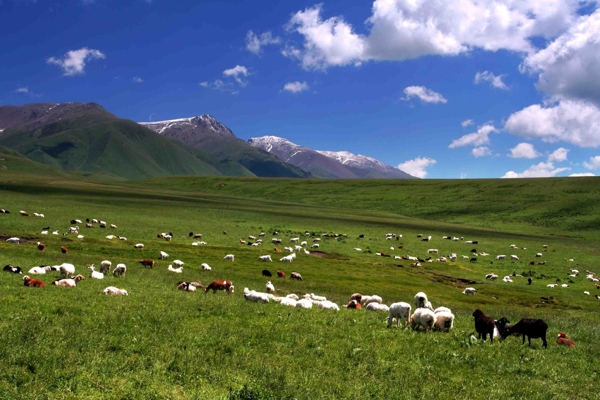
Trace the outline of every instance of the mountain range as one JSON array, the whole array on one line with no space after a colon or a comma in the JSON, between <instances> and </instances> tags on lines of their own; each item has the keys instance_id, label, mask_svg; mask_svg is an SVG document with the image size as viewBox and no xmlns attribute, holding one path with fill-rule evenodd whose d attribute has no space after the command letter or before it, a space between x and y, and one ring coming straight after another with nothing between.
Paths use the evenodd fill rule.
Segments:
<instances>
[{"instance_id":1,"label":"mountain range","mask_svg":"<svg viewBox=\"0 0 600 400\"><path fill-rule=\"evenodd\" d=\"M247 142L236 137L232 131L210 115L153 122L138 123L117 117L95 103L39 103L20 106L0 106L0 145L13 150L33 161L68 171L99 174L119 179L139 179L157 176L180 175L213 175L305 178L310 177L333 178L413 178L408 174L372 158L345 152L316 151L293 143L279 137L269 136L251 139ZM13 165L27 165L21 161ZM36 164L27 164L30 169Z\"/></svg>"}]
</instances>

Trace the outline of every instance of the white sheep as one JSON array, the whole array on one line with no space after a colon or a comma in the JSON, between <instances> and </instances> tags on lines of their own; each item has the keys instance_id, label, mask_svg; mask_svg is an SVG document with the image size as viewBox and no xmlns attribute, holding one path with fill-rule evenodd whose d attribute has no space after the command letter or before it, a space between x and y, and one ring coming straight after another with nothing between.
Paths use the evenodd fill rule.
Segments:
<instances>
[{"instance_id":1,"label":"white sheep","mask_svg":"<svg viewBox=\"0 0 600 400\"><path fill-rule=\"evenodd\" d=\"M284 297L278 302L282 305L290 306L292 307L296 307L297 303L297 300L292 298L286 297Z\"/></svg>"},{"instance_id":2,"label":"white sheep","mask_svg":"<svg viewBox=\"0 0 600 400\"><path fill-rule=\"evenodd\" d=\"M50 267L46 267L38 266L39 267L34 267L29 270L28 273L28 274L32 274L39 275L46 274L50 269Z\"/></svg>"},{"instance_id":3,"label":"white sheep","mask_svg":"<svg viewBox=\"0 0 600 400\"><path fill-rule=\"evenodd\" d=\"M285 297L292 299L297 300L295 301L299 300L299 298L296 294L292 293L290 294L289 294Z\"/></svg>"},{"instance_id":4,"label":"white sheep","mask_svg":"<svg viewBox=\"0 0 600 400\"><path fill-rule=\"evenodd\" d=\"M167 259L169 256L170 255L163 251L160 251L159 255L159 259Z\"/></svg>"},{"instance_id":5,"label":"white sheep","mask_svg":"<svg viewBox=\"0 0 600 400\"><path fill-rule=\"evenodd\" d=\"M309 298L308 299L320 302L329 301L325 298L327 297L315 295L314 293L310 293L312 294L307 294L306 293L305 298Z\"/></svg>"},{"instance_id":6,"label":"white sheep","mask_svg":"<svg viewBox=\"0 0 600 400\"><path fill-rule=\"evenodd\" d=\"M20 238L16 237L12 237L7 239L6 240L7 243L20 244Z\"/></svg>"},{"instance_id":7,"label":"white sheep","mask_svg":"<svg viewBox=\"0 0 600 400\"><path fill-rule=\"evenodd\" d=\"M40 233L44 235L48 235L48 230L44 230L40 232Z\"/></svg>"},{"instance_id":8,"label":"white sheep","mask_svg":"<svg viewBox=\"0 0 600 400\"><path fill-rule=\"evenodd\" d=\"M434 329L447 332L453 328L454 316L451 312L440 312L435 314Z\"/></svg>"},{"instance_id":9,"label":"white sheep","mask_svg":"<svg viewBox=\"0 0 600 400\"><path fill-rule=\"evenodd\" d=\"M110 269L112 265L111 261L107 260L103 260L100 264L100 266L99 271L103 273L108 274L110 273Z\"/></svg>"},{"instance_id":10,"label":"white sheep","mask_svg":"<svg viewBox=\"0 0 600 400\"><path fill-rule=\"evenodd\" d=\"M111 286L110 286L105 289L104 289L103 293L107 295L123 295L128 296L128 292L124 289L119 289L115 287Z\"/></svg>"},{"instance_id":11,"label":"white sheep","mask_svg":"<svg viewBox=\"0 0 600 400\"><path fill-rule=\"evenodd\" d=\"M469 294L474 296L476 292L476 289L471 287L468 287L467 289L466 287L462 293L462 294L466 295L470 295Z\"/></svg>"},{"instance_id":12,"label":"white sheep","mask_svg":"<svg viewBox=\"0 0 600 400\"><path fill-rule=\"evenodd\" d=\"M249 291L248 293L244 293L244 298L248 301L256 302L269 303L269 298L266 294L257 292L253 291Z\"/></svg>"},{"instance_id":13,"label":"white sheep","mask_svg":"<svg viewBox=\"0 0 600 400\"><path fill-rule=\"evenodd\" d=\"M401 320L405 327L408 323L412 309L411 305L405 302L398 302L392 304L389 308L388 324L388 328L392 327L393 319L396 319L397 325L398 328Z\"/></svg>"},{"instance_id":14,"label":"white sheep","mask_svg":"<svg viewBox=\"0 0 600 400\"><path fill-rule=\"evenodd\" d=\"M140 243L136 244L135 244L134 248L144 248L144 244ZM122 240L124 239L119 238Z\"/></svg>"},{"instance_id":15,"label":"white sheep","mask_svg":"<svg viewBox=\"0 0 600 400\"><path fill-rule=\"evenodd\" d=\"M117 265L113 271L113 276L118 277L122 277L125 275L126 271L126 265L121 263L119 264L117 264Z\"/></svg>"},{"instance_id":16,"label":"white sheep","mask_svg":"<svg viewBox=\"0 0 600 400\"><path fill-rule=\"evenodd\" d=\"M79 239L83 239L84 237L85 236L80 234L76 237Z\"/></svg>"},{"instance_id":17,"label":"white sheep","mask_svg":"<svg viewBox=\"0 0 600 400\"><path fill-rule=\"evenodd\" d=\"M69 278L74 275L75 271L75 268L73 264L65 263L64 263L59 266L60 276L64 278Z\"/></svg>"},{"instance_id":18,"label":"white sheep","mask_svg":"<svg viewBox=\"0 0 600 400\"><path fill-rule=\"evenodd\" d=\"M587 291L582 292L586 295L590 295L590 293L591 292Z\"/></svg>"},{"instance_id":19,"label":"white sheep","mask_svg":"<svg viewBox=\"0 0 600 400\"><path fill-rule=\"evenodd\" d=\"M511 259L514 260L519 260L519 257L516 255L511 255Z\"/></svg>"},{"instance_id":20,"label":"white sheep","mask_svg":"<svg viewBox=\"0 0 600 400\"><path fill-rule=\"evenodd\" d=\"M114 235L108 235L107 234L106 239L112 240L116 238L116 236Z\"/></svg>"},{"instance_id":21,"label":"white sheep","mask_svg":"<svg viewBox=\"0 0 600 400\"><path fill-rule=\"evenodd\" d=\"M541 257L544 255L541 253L536 253L535 257L536 256L537 257Z\"/></svg>"},{"instance_id":22,"label":"white sheep","mask_svg":"<svg viewBox=\"0 0 600 400\"><path fill-rule=\"evenodd\" d=\"M170 241L172 240L172 236L168 234L166 236L165 234L163 238L166 240L164 241Z\"/></svg>"},{"instance_id":23,"label":"white sheep","mask_svg":"<svg viewBox=\"0 0 600 400\"><path fill-rule=\"evenodd\" d=\"M175 273L179 273L178 274L183 272L183 267L181 266L178 268L173 268L173 266L169 264L167 270Z\"/></svg>"},{"instance_id":24,"label":"white sheep","mask_svg":"<svg viewBox=\"0 0 600 400\"><path fill-rule=\"evenodd\" d=\"M413 330L418 328L420 326L424 327L425 332L433 328L436 319L435 315L433 311L427 308L417 308L414 313L411 317L411 323Z\"/></svg>"},{"instance_id":25,"label":"white sheep","mask_svg":"<svg viewBox=\"0 0 600 400\"><path fill-rule=\"evenodd\" d=\"M434 310L435 315L436 314L444 312L451 313L451 310L449 308L442 306L440 306Z\"/></svg>"},{"instance_id":26,"label":"white sheep","mask_svg":"<svg viewBox=\"0 0 600 400\"><path fill-rule=\"evenodd\" d=\"M228 254L222 259L227 260L231 260L232 262L234 261L234 257L236 257L232 254Z\"/></svg>"},{"instance_id":27,"label":"white sheep","mask_svg":"<svg viewBox=\"0 0 600 400\"><path fill-rule=\"evenodd\" d=\"M492 280L496 280L498 277L499 276L493 273L490 273L485 276L485 279Z\"/></svg>"},{"instance_id":28,"label":"white sheep","mask_svg":"<svg viewBox=\"0 0 600 400\"><path fill-rule=\"evenodd\" d=\"M504 282L509 283L513 282L510 276L505 276L503 279Z\"/></svg>"},{"instance_id":29,"label":"white sheep","mask_svg":"<svg viewBox=\"0 0 600 400\"><path fill-rule=\"evenodd\" d=\"M326 301L321 302L318 304L318 308L321 309L329 310L340 311L340 309L338 305L330 301L326 300Z\"/></svg>"},{"instance_id":30,"label":"white sheep","mask_svg":"<svg viewBox=\"0 0 600 400\"><path fill-rule=\"evenodd\" d=\"M355 251L360 252L362 251L361 248L354 248Z\"/></svg>"},{"instance_id":31,"label":"white sheep","mask_svg":"<svg viewBox=\"0 0 600 400\"><path fill-rule=\"evenodd\" d=\"M381 297L376 295L371 295L373 296L362 296L362 298L360 300L361 306L365 307L370 303L377 303L381 304L382 303L382 299Z\"/></svg>"},{"instance_id":32,"label":"white sheep","mask_svg":"<svg viewBox=\"0 0 600 400\"><path fill-rule=\"evenodd\" d=\"M275 292L275 288L271 281L268 281L265 285L265 290L270 293L271 293Z\"/></svg>"},{"instance_id":33,"label":"white sheep","mask_svg":"<svg viewBox=\"0 0 600 400\"><path fill-rule=\"evenodd\" d=\"M387 312L389 311L389 307L387 305L378 303L370 302L372 303L367 304L366 309L366 310L375 311L383 311Z\"/></svg>"},{"instance_id":34,"label":"white sheep","mask_svg":"<svg viewBox=\"0 0 600 400\"><path fill-rule=\"evenodd\" d=\"M110 227L113 229L117 229L117 226L114 224L110 224Z\"/></svg>"},{"instance_id":35,"label":"white sheep","mask_svg":"<svg viewBox=\"0 0 600 400\"><path fill-rule=\"evenodd\" d=\"M304 253L308 255L310 254L310 251L306 250L307 249L304 249Z\"/></svg>"},{"instance_id":36,"label":"white sheep","mask_svg":"<svg viewBox=\"0 0 600 400\"><path fill-rule=\"evenodd\" d=\"M285 256L281 258L280 259L281 262L292 262L294 258L294 257L291 256L293 255L287 255L289 256Z\"/></svg>"},{"instance_id":37,"label":"white sheep","mask_svg":"<svg viewBox=\"0 0 600 400\"><path fill-rule=\"evenodd\" d=\"M314 244L310 247L313 248L318 248L321 246L317 243L315 244Z\"/></svg>"},{"instance_id":38,"label":"white sheep","mask_svg":"<svg viewBox=\"0 0 600 400\"><path fill-rule=\"evenodd\" d=\"M547 287L550 288L554 288L559 285L556 284L548 284Z\"/></svg>"},{"instance_id":39,"label":"white sheep","mask_svg":"<svg viewBox=\"0 0 600 400\"><path fill-rule=\"evenodd\" d=\"M497 255L496 258L497 260L506 259L506 255Z\"/></svg>"},{"instance_id":40,"label":"white sheep","mask_svg":"<svg viewBox=\"0 0 600 400\"><path fill-rule=\"evenodd\" d=\"M57 230L56 230L51 233L54 235L59 235L59 231Z\"/></svg>"},{"instance_id":41,"label":"white sheep","mask_svg":"<svg viewBox=\"0 0 600 400\"><path fill-rule=\"evenodd\" d=\"M128 239L126 237L122 236L118 236L118 239L123 241L127 241ZM143 248L143 244L140 244L142 245L138 248ZM136 246L137 248L137 245Z\"/></svg>"},{"instance_id":42,"label":"white sheep","mask_svg":"<svg viewBox=\"0 0 600 400\"><path fill-rule=\"evenodd\" d=\"M259 260L264 261L268 261L272 262L272 259L270 255L262 255L264 256L259 256Z\"/></svg>"},{"instance_id":43,"label":"white sheep","mask_svg":"<svg viewBox=\"0 0 600 400\"><path fill-rule=\"evenodd\" d=\"M427 308L433 311L432 305L431 304L428 300L427 295L423 292L419 292L415 295L414 300L415 310L416 310L420 308Z\"/></svg>"},{"instance_id":44,"label":"white sheep","mask_svg":"<svg viewBox=\"0 0 600 400\"><path fill-rule=\"evenodd\" d=\"M90 271L90 278L95 279L104 279L104 275L102 272L96 271L93 265L91 265L87 267Z\"/></svg>"},{"instance_id":45,"label":"white sheep","mask_svg":"<svg viewBox=\"0 0 600 400\"><path fill-rule=\"evenodd\" d=\"M562 284L561 287L563 288L567 288L570 286L567 284Z\"/></svg>"},{"instance_id":46,"label":"white sheep","mask_svg":"<svg viewBox=\"0 0 600 400\"><path fill-rule=\"evenodd\" d=\"M203 271L210 271L213 269L206 263L202 263L201 266Z\"/></svg>"},{"instance_id":47,"label":"white sheep","mask_svg":"<svg viewBox=\"0 0 600 400\"><path fill-rule=\"evenodd\" d=\"M298 243L300 239L298 238L300 237L294 237L296 238L291 238L290 241L290 243Z\"/></svg>"},{"instance_id":48,"label":"white sheep","mask_svg":"<svg viewBox=\"0 0 600 400\"><path fill-rule=\"evenodd\" d=\"M309 309L313 307L313 303L311 300L305 299L301 299L296 302L296 307L298 308L302 308Z\"/></svg>"},{"instance_id":49,"label":"white sheep","mask_svg":"<svg viewBox=\"0 0 600 400\"><path fill-rule=\"evenodd\" d=\"M182 267L184 264L184 262L180 260L174 260L173 263L176 267Z\"/></svg>"}]
</instances>

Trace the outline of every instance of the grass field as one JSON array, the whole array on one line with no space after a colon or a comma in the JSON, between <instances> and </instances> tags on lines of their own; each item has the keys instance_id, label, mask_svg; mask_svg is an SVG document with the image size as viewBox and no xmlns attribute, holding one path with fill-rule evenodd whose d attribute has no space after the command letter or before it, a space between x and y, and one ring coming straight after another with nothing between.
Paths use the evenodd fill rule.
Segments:
<instances>
[{"instance_id":1,"label":"grass field","mask_svg":"<svg viewBox=\"0 0 600 400\"><path fill-rule=\"evenodd\" d=\"M443 181L373 183L369 189L350 181L346 184L281 180L182 178L127 183L96 183L59 176L41 181L31 174L0 174L0 207L12 212L0 215L0 235L25 237L30 242L17 245L0 242L0 264L20 265L25 271L34 266L70 262L87 277L86 265L106 259L128 265L125 278L85 279L75 289L50 286L57 273L39 277L49 285L46 289L25 288L19 275L0 273L0 399L79 398L154 399L264 399L537 398L599 398L600 301L593 283L585 279L585 269L596 271L600 252L596 211L597 180L576 179L590 204L578 218L591 224L577 232L567 216L555 216L556 226L547 228L525 223L527 215L553 214L557 207L568 207L564 194L570 184L548 180L547 201L520 202L518 214L503 225L501 208L510 201L498 198L498 210L443 218L445 203L450 215L462 198L469 199L477 191L461 181L444 181L456 189L423 197ZM295 309L273 304L247 303L242 296L243 287L262 291L266 280L259 272L264 268L301 272L304 282L273 278L274 287L301 295L315 292L343 306L353 292L382 295L385 304L411 300L416 292L425 291L434 306L449 306L457 317L452 332L426 334L408 329L386 329L386 313ZM495 319L505 315L512 323L523 317L543 318L549 325L547 350L542 349L540 339L523 346L519 337L496 343L473 341L473 310L479 308ZM270 240L275 229L286 246L290 237L325 233L346 233L345 239L322 238L323 257L302 254L291 264L280 263ZM233 295L177 292L176 282L198 280L207 283L215 279L231 279L237 289ZM457 263L426 263L415 269L405 260L377 257L375 251L426 257L428 248L439 248L440 254L459 253ZM73 219L98 218L117 225L118 230L81 228L82 240L73 235L40 235L42 226L65 232ZM168 261L157 261L160 249L185 262L183 275L167 272ZM383 207L396 190L423 207ZM533 276L532 286L516 276L513 283L485 281L484 274ZM565 331L578 345L570 350L554 343L558 331ZM266 232L263 247L242 246L238 240ZM460 257L475 247L492 255L472 263ZM128 289L128 297L103 296L101 290L110 285ZM401 242L384 240L387 232L402 233L403 250L389 250ZM528 198L531 188L514 186L510 193L513 199ZM480 241L476 246L441 239L444 234ZM481 181L482 190L499 191L506 181ZM466 297L462 280L476 281L477 296ZM191 247L190 231L203 234L206 246ZM145 269L135 262L142 258L157 259L154 269ZM521 261L495 261L495 254L517 254ZM18 210L45 213L45 219L18 216ZM157 232L174 232L172 243L156 238ZM538 251L547 265L528 265ZM258 255L272 254L274 263L258 262ZM577 267L583 274L571 280L568 269ZM546 288L548 283L569 283L569 288ZM110 233L128 237L127 241L105 239ZM418 233L434 237L430 244L419 241ZM35 249L38 239L47 245L43 253ZM235 253L235 263L222 260L227 253ZM200 271L203 261L211 265L213 271ZM544 181L518 181L542 187ZM134 243L145 243L145 249L134 249ZM70 253L62 255L59 246L66 246ZM306 189L317 184L320 190ZM480 222L487 214L489 223Z\"/></svg>"}]
</instances>

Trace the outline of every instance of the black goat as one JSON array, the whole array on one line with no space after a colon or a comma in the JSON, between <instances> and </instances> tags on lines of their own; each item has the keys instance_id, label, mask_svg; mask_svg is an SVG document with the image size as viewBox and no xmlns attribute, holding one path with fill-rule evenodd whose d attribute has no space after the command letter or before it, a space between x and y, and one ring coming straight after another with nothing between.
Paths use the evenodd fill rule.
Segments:
<instances>
[{"instance_id":1,"label":"black goat","mask_svg":"<svg viewBox=\"0 0 600 400\"><path fill-rule=\"evenodd\" d=\"M485 341L488 333L490 337L490 342L494 343L493 342L494 330L496 327L494 319L486 316L484 314L481 310L477 309L472 314L475 319L475 329L478 334L478 338L481 339L483 335L483 341Z\"/></svg>"},{"instance_id":2,"label":"black goat","mask_svg":"<svg viewBox=\"0 0 600 400\"><path fill-rule=\"evenodd\" d=\"M524 345L525 341L527 335L529 346L531 346L531 338L541 338L543 342L543 347L547 349L547 344L546 335L548 326L542 319L531 319L523 318L516 324L511 326L507 326L501 336L503 340L507 337L513 334L518 334L522 335Z\"/></svg>"}]
</instances>

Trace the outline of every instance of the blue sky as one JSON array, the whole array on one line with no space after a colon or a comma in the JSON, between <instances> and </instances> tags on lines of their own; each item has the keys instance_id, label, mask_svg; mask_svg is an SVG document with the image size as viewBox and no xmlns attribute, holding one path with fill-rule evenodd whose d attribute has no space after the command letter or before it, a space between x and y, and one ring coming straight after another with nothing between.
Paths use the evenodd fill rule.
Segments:
<instances>
[{"instance_id":1,"label":"blue sky","mask_svg":"<svg viewBox=\"0 0 600 400\"><path fill-rule=\"evenodd\" d=\"M400 0L299 2L179 1L153 0L0 0L0 55L0 104L18 105L35 102L96 102L120 117L142 122L211 114L244 139L272 134L318 150L344 150L369 156L425 178L487 178L600 174L600 12L596 1L562 0Z\"/></svg>"}]
</instances>

